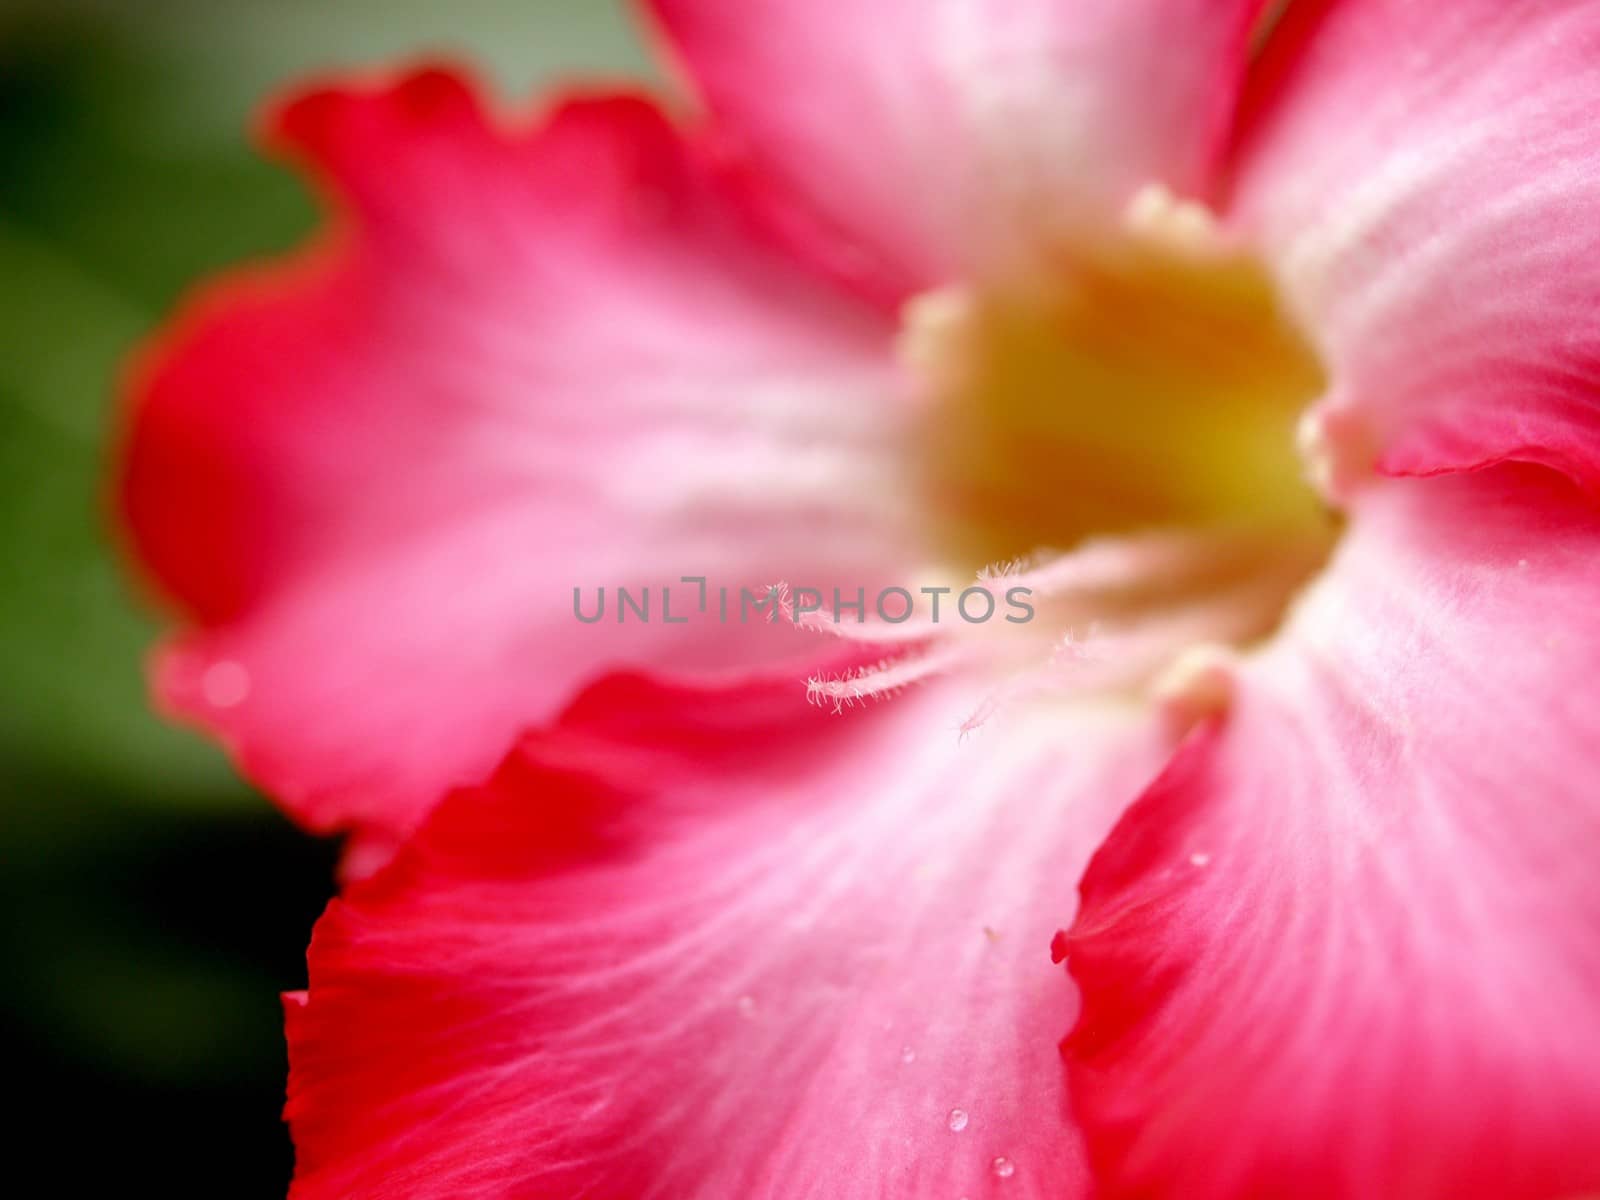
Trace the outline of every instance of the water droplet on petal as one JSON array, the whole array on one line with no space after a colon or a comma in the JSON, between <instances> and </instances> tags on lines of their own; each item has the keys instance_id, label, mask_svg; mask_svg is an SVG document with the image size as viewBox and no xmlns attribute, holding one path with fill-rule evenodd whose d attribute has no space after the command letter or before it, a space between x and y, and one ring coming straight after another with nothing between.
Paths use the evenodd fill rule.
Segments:
<instances>
[{"instance_id":1,"label":"water droplet on petal","mask_svg":"<svg viewBox=\"0 0 1600 1200\"><path fill-rule=\"evenodd\" d=\"M739 997L737 1001L737 1007L740 1015L746 1018L753 1018L756 1011L756 1002L753 996L746 994Z\"/></svg>"},{"instance_id":2,"label":"water droplet on petal","mask_svg":"<svg viewBox=\"0 0 1600 1200\"><path fill-rule=\"evenodd\" d=\"M250 692L251 682L249 673L240 663L226 659L215 662L206 669L201 680L201 690L206 701L216 708L232 708L243 702Z\"/></svg>"},{"instance_id":3,"label":"water droplet on petal","mask_svg":"<svg viewBox=\"0 0 1600 1200\"><path fill-rule=\"evenodd\" d=\"M905 1064L912 1064L916 1059L916 1053L913 1047L907 1045L901 1048L900 1057L901 1062Z\"/></svg>"},{"instance_id":4,"label":"water droplet on petal","mask_svg":"<svg viewBox=\"0 0 1600 1200\"><path fill-rule=\"evenodd\" d=\"M1195 867L1205 867L1211 860L1211 855L1206 852L1195 852L1189 856L1189 862Z\"/></svg>"},{"instance_id":5,"label":"water droplet on petal","mask_svg":"<svg viewBox=\"0 0 1600 1200\"><path fill-rule=\"evenodd\" d=\"M948 1128L954 1132L960 1132L967 1127L969 1119L968 1115L963 1109L955 1108L950 1111L948 1118Z\"/></svg>"},{"instance_id":6,"label":"water droplet on petal","mask_svg":"<svg viewBox=\"0 0 1600 1200\"><path fill-rule=\"evenodd\" d=\"M1005 1156L997 1156L992 1160L991 1169L994 1175L999 1178L1010 1178L1015 1172L1015 1164Z\"/></svg>"}]
</instances>

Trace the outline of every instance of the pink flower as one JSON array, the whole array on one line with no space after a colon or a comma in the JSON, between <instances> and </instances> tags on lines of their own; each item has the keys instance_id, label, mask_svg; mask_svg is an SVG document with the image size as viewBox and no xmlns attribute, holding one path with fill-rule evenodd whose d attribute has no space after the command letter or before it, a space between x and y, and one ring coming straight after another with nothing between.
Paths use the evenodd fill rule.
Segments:
<instances>
[{"instance_id":1,"label":"pink flower","mask_svg":"<svg viewBox=\"0 0 1600 1200\"><path fill-rule=\"evenodd\" d=\"M1295 4L1267 37L1249 0L654 1L706 114L680 127L641 98L572 99L527 128L499 123L447 72L308 93L276 113L272 136L312 164L339 204L339 233L307 257L203 297L144 371L124 492L140 553L191 619L157 666L162 700L220 733L252 774L313 828L356 830L365 856L313 938L309 990L287 999L298 1197L809 1197L1556 1198L1600 1189L1600 625L1600 123L1600 5L1584 0L1333 0ZM572 589L666 587L680 578L912 593L916 613L764 624L574 621ZM1026 587L1032 621L933 619L927 585L998 596Z\"/></svg>"}]
</instances>

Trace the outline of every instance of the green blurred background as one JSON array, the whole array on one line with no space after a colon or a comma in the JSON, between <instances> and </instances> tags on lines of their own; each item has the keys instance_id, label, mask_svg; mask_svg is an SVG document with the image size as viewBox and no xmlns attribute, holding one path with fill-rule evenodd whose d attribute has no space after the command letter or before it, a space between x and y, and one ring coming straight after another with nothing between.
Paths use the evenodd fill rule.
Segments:
<instances>
[{"instance_id":1,"label":"green blurred background","mask_svg":"<svg viewBox=\"0 0 1600 1200\"><path fill-rule=\"evenodd\" d=\"M140 663L160 624L119 565L105 501L120 362L194 280L220 267L288 249L311 229L316 215L298 179L256 155L245 132L262 97L302 75L440 53L477 64L505 96L522 97L561 78L649 73L623 0L0 0L0 535L5 550L0 587L0 954L7 976L0 1008L13 1068L15 1154L46 1157L55 1194L118 1194L141 1183L178 1196L283 1196L292 1157L279 1117L285 1069L277 992L304 984L303 949L330 890L335 848L300 835L239 781L212 746L156 720L146 706Z\"/></svg>"}]
</instances>

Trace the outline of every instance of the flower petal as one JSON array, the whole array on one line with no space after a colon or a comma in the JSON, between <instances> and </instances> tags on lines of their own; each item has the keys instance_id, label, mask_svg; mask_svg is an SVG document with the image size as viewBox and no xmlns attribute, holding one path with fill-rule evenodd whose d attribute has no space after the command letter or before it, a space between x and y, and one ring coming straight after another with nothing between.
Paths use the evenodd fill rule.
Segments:
<instances>
[{"instance_id":1,"label":"flower petal","mask_svg":"<svg viewBox=\"0 0 1600 1200\"><path fill-rule=\"evenodd\" d=\"M1565 480L1541 468L1515 467L1469 476L1378 484L1359 506L1347 544L1277 644L1244 671L1226 724L1205 727L1114 831L1084 877L1082 910L1066 948L1084 996L1081 1020L1065 1047L1074 1099L1106 1197L1516 1200L1578 1195L1600 1186L1600 792L1595 787L1600 711L1589 699L1600 664L1600 514Z\"/></svg>"},{"instance_id":2,"label":"flower petal","mask_svg":"<svg viewBox=\"0 0 1600 1200\"><path fill-rule=\"evenodd\" d=\"M1323 413L1343 425L1331 457L1397 474L1427 474L1514 459L1555 467L1591 487L1600 486L1600 323L1600 122L1600 7L1582 0L1457 0L1445 5L1391 0L1317 0L1294 5L1263 62L1244 108L1234 222L1264 239L1309 333L1321 342L1335 382Z\"/></svg>"},{"instance_id":3,"label":"flower petal","mask_svg":"<svg viewBox=\"0 0 1600 1200\"><path fill-rule=\"evenodd\" d=\"M714 126L731 156L804 206L814 225L814 250L894 299L942 283L1009 250L1018 233L1038 235L1087 214L1105 215L1150 181L1189 191L1205 187L1232 114L1258 0L863 0L844 6L804 0L649 0L713 115Z\"/></svg>"},{"instance_id":4,"label":"flower petal","mask_svg":"<svg viewBox=\"0 0 1600 1200\"><path fill-rule=\"evenodd\" d=\"M618 626L615 599L602 625L574 621L574 588L592 612L600 587L665 585L691 574L734 588L797 576L816 586L877 579L908 545L886 448L897 427L887 324L754 245L690 147L643 101L619 97L567 103L527 132L496 127L459 78L429 70L381 86L327 88L292 101L273 119L272 137L311 162L347 215L339 238L289 266L250 272L202 297L151 356L138 385L123 500L140 555L197 623L160 662L157 684L168 706L221 732L253 775L311 825L402 832L450 785L482 778L525 724L557 712L577 683L618 662L714 665L746 661L753 648L717 622ZM678 619L693 609L697 587L676 595Z\"/></svg>"},{"instance_id":5,"label":"flower petal","mask_svg":"<svg viewBox=\"0 0 1600 1200\"><path fill-rule=\"evenodd\" d=\"M310 953L310 993L290 1007L290 1119L298 1148L297 1200L331 1197L646 1196L897 1197L1005 1195L1060 1198L1083 1194L1082 1154L1066 1117L1056 1044L1072 1018L1073 989L1047 950L1090 848L1170 749L1151 724L1124 714L1063 711L999 723L964 741L955 728L970 701L930 685L845 719L819 713L784 683L698 692L619 676L588 691L552 732L528 738L488 786L447 799L385 872L352 887L320 923Z\"/></svg>"}]
</instances>

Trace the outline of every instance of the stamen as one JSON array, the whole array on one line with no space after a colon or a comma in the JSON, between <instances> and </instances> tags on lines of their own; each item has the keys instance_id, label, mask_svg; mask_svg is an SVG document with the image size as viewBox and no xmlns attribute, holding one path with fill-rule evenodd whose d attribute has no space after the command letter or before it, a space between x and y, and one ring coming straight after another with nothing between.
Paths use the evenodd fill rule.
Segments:
<instances>
[{"instance_id":1,"label":"stamen","mask_svg":"<svg viewBox=\"0 0 1600 1200\"><path fill-rule=\"evenodd\" d=\"M1214 644L1201 644L1188 648L1159 680L1153 690L1153 696L1163 717L1175 735L1180 736L1202 721L1225 713L1232 704L1236 681L1237 656L1229 647Z\"/></svg>"},{"instance_id":2,"label":"stamen","mask_svg":"<svg viewBox=\"0 0 1600 1200\"><path fill-rule=\"evenodd\" d=\"M1330 403L1325 403L1304 413L1297 428L1297 446L1305 464L1308 480L1329 503L1346 504L1358 487L1374 476L1377 454L1375 436L1362 418L1349 409Z\"/></svg>"},{"instance_id":3,"label":"stamen","mask_svg":"<svg viewBox=\"0 0 1600 1200\"><path fill-rule=\"evenodd\" d=\"M950 384L957 382L956 378L967 366L963 333L971 327L974 305L972 295L964 287L952 286L914 295L903 305L896 349L898 359L916 374L925 378L939 378Z\"/></svg>"},{"instance_id":4,"label":"stamen","mask_svg":"<svg viewBox=\"0 0 1600 1200\"><path fill-rule=\"evenodd\" d=\"M1208 209L1199 203L1178 198L1165 185L1151 184L1140 190L1129 202L1124 212L1124 227L1131 234L1140 239L1193 258L1218 255L1226 252L1226 242L1217 223Z\"/></svg>"},{"instance_id":5,"label":"stamen","mask_svg":"<svg viewBox=\"0 0 1600 1200\"><path fill-rule=\"evenodd\" d=\"M871 666L856 668L829 678L815 677L807 682L807 696L811 703L821 705L831 703L836 713L870 699L885 699L912 685L961 664L968 650L954 640L945 640L895 658L887 658Z\"/></svg>"}]
</instances>

